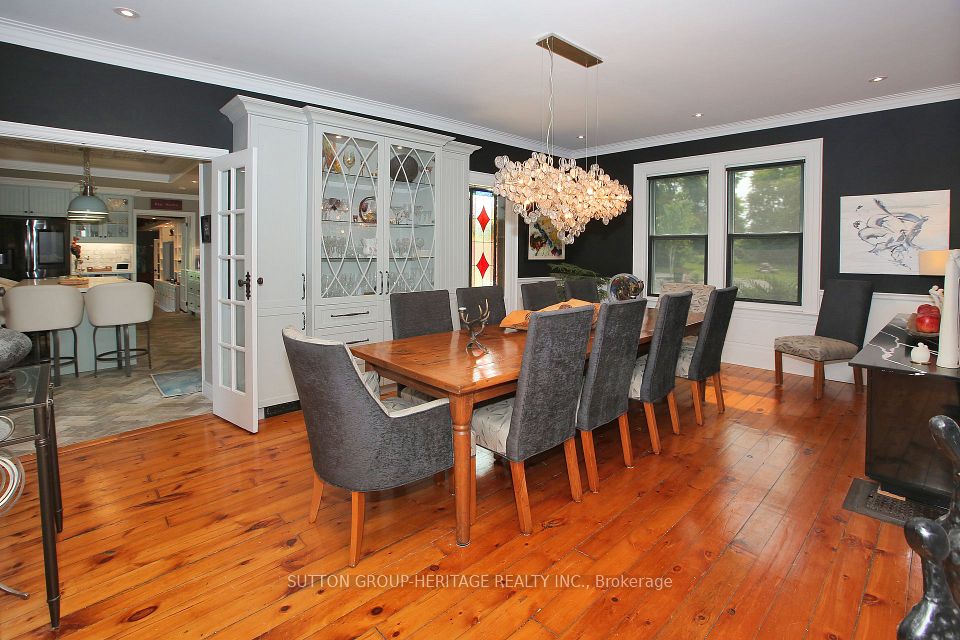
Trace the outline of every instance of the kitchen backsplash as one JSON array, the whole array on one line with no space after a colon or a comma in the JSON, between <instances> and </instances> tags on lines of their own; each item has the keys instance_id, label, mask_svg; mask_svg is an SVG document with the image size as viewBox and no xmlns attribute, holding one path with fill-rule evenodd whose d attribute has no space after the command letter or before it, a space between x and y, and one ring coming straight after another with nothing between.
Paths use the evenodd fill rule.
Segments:
<instances>
[{"instance_id":1,"label":"kitchen backsplash","mask_svg":"<svg viewBox=\"0 0 960 640\"><path fill-rule=\"evenodd\" d=\"M81 243L82 269L86 270L87 267L104 267L109 266L115 269L118 263L126 263L132 266L134 245L117 243Z\"/></svg>"}]
</instances>

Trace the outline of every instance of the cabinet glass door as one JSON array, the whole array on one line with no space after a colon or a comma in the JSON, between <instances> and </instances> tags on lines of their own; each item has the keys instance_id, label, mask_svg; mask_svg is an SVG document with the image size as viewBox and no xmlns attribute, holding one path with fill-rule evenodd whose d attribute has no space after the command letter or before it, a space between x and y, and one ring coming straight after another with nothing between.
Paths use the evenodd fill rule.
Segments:
<instances>
[{"instance_id":1,"label":"cabinet glass door","mask_svg":"<svg viewBox=\"0 0 960 640\"><path fill-rule=\"evenodd\" d=\"M435 280L435 151L415 148L399 143L391 143L389 149L390 209L388 213L387 237L389 262L386 268L387 293L433 290Z\"/></svg>"},{"instance_id":2,"label":"cabinet glass door","mask_svg":"<svg viewBox=\"0 0 960 640\"><path fill-rule=\"evenodd\" d=\"M346 134L324 132L322 136L321 189L321 233L320 244L322 297L328 298L377 294L379 285L377 217L378 213L379 158L380 146L377 141Z\"/></svg>"}]
</instances>

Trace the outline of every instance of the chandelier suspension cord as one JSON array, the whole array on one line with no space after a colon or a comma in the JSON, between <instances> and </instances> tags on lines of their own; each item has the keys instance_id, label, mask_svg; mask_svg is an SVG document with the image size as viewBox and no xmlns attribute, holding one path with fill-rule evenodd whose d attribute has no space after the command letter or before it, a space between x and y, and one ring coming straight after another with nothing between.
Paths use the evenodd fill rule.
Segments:
<instances>
[{"instance_id":1,"label":"chandelier suspension cord","mask_svg":"<svg viewBox=\"0 0 960 640\"><path fill-rule=\"evenodd\" d=\"M595 117L596 121L594 135L597 140L599 139L599 65L595 65L595 99L596 103L595 108ZM595 143L594 148L595 152L594 163L599 166L598 145Z\"/></svg>"},{"instance_id":2,"label":"chandelier suspension cord","mask_svg":"<svg viewBox=\"0 0 960 640\"><path fill-rule=\"evenodd\" d=\"M546 140L547 152L548 156L553 157L552 132L554 121L554 84L553 80L554 64L554 59L552 47L549 48L549 99L548 103L549 117Z\"/></svg>"}]
</instances>

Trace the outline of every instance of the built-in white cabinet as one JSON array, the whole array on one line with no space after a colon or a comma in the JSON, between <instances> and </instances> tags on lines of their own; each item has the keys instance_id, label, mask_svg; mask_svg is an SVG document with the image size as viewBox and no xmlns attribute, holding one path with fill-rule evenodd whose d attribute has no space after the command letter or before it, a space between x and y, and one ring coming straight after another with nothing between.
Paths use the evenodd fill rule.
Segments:
<instances>
[{"instance_id":1,"label":"built-in white cabinet","mask_svg":"<svg viewBox=\"0 0 960 640\"><path fill-rule=\"evenodd\" d=\"M85 242L135 243L136 223L132 196L112 194L98 191L96 195L106 203L109 213L107 218L99 222L71 223L72 235Z\"/></svg>"},{"instance_id":2,"label":"built-in white cabinet","mask_svg":"<svg viewBox=\"0 0 960 640\"><path fill-rule=\"evenodd\" d=\"M479 147L454 142L451 137L314 107L295 108L238 95L221 109L233 124L233 150L256 148L257 233L256 250L259 273L250 275L257 288L257 333L258 403L261 408L298 399L281 339L282 328L291 325L307 329L311 334L352 343L390 339L389 294L442 288L450 290L466 285L469 155Z\"/></svg>"},{"instance_id":3,"label":"built-in white cabinet","mask_svg":"<svg viewBox=\"0 0 960 640\"><path fill-rule=\"evenodd\" d=\"M155 300L155 305L163 311L172 312L177 311L178 306L179 286L175 283L158 280L154 280Z\"/></svg>"},{"instance_id":4,"label":"built-in white cabinet","mask_svg":"<svg viewBox=\"0 0 960 640\"><path fill-rule=\"evenodd\" d=\"M201 285L200 272L195 270L182 270L180 277L180 310L187 313L200 314L200 289Z\"/></svg>"},{"instance_id":5,"label":"built-in white cabinet","mask_svg":"<svg viewBox=\"0 0 960 640\"><path fill-rule=\"evenodd\" d=\"M66 188L43 187L9 184L0 184L0 215L51 217L65 217L67 213L67 207L74 194L71 190Z\"/></svg>"}]
</instances>

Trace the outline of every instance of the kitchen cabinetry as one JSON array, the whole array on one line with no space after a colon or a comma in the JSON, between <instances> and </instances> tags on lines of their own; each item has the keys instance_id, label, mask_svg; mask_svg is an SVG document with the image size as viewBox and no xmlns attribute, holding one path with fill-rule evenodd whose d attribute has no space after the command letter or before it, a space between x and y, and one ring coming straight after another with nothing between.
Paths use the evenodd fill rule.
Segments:
<instances>
[{"instance_id":1,"label":"kitchen cabinetry","mask_svg":"<svg viewBox=\"0 0 960 640\"><path fill-rule=\"evenodd\" d=\"M67 207L74 194L70 189L51 187L38 187L22 185L0 184L0 215L51 217L65 217L67 213Z\"/></svg>"},{"instance_id":2,"label":"kitchen cabinetry","mask_svg":"<svg viewBox=\"0 0 960 640\"><path fill-rule=\"evenodd\" d=\"M92 223L88 222L71 224L73 236L80 238L82 242L98 242L131 243L135 242L135 216L133 208L133 198L130 196L110 194L99 192L96 194L107 204L109 215L106 219L100 222Z\"/></svg>"},{"instance_id":3,"label":"kitchen cabinetry","mask_svg":"<svg viewBox=\"0 0 960 640\"><path fill-rule=\"evenodd\" d=\"M180 278L181 294L180 305L180 309L185 312L196 314L200 313L200 272L193 270L182 270Z\"/></svg>"},{"instance_id":4,"label":"kitchen cabinetry","mask_svg":"<svg viewBox=\"0 0 960 640\"><path fill-rule=\"evenodd\" d=\"M179 286L175 283L158 280L154 282L155 296L155 305L159 307L162 311L173 312L177 310L178 306Z\"/></svg>"}]
</instances>

